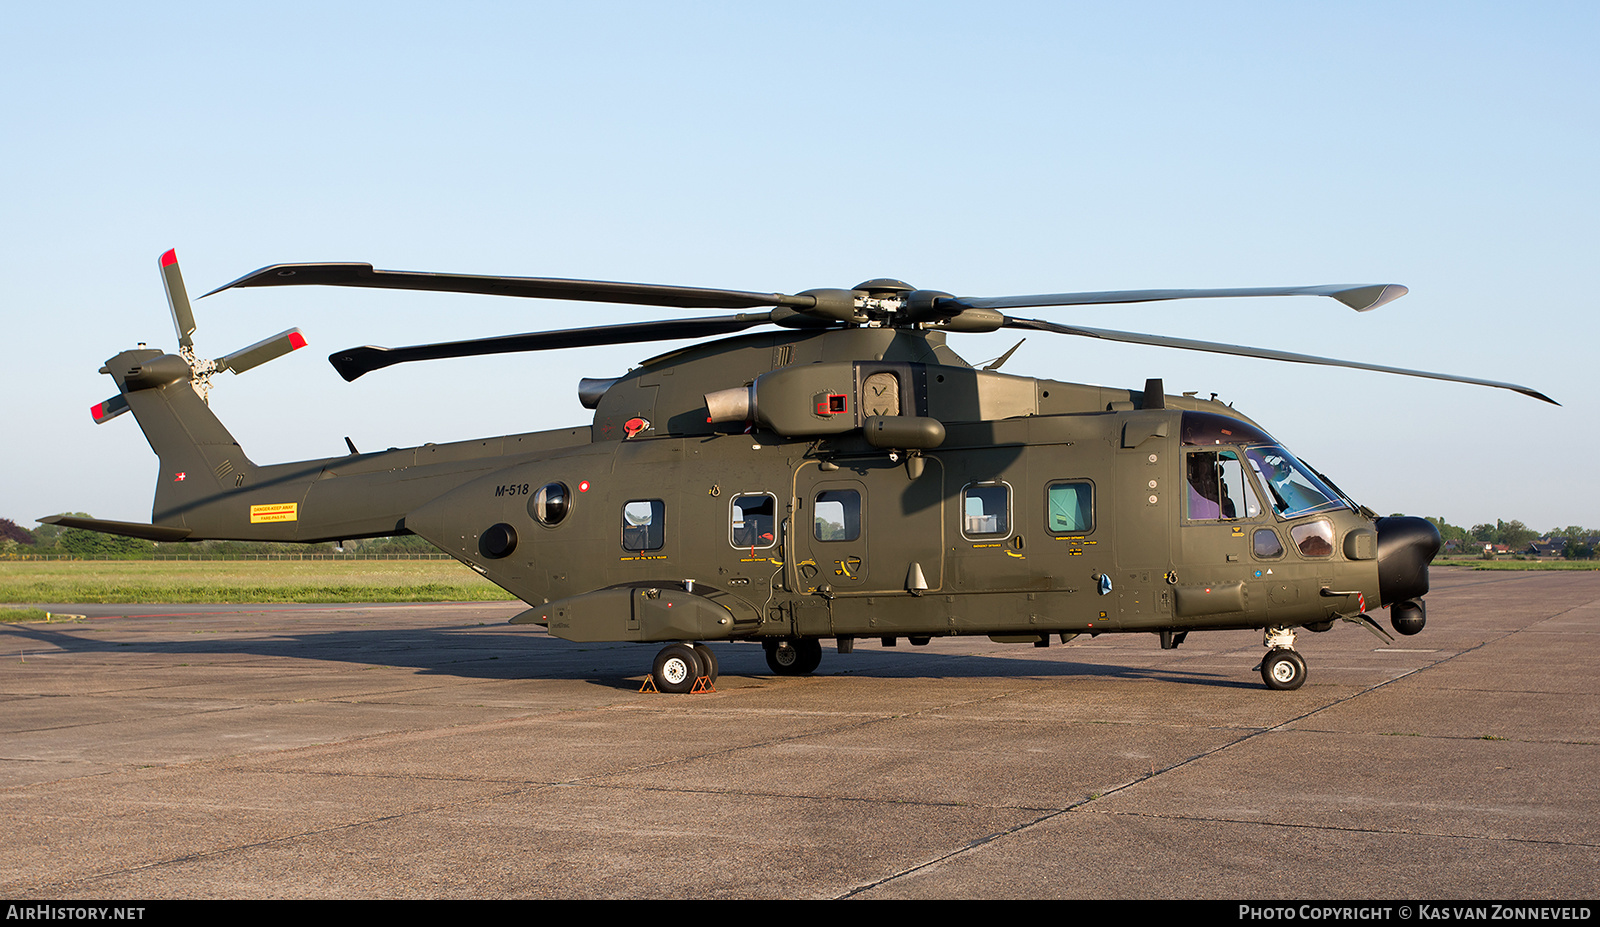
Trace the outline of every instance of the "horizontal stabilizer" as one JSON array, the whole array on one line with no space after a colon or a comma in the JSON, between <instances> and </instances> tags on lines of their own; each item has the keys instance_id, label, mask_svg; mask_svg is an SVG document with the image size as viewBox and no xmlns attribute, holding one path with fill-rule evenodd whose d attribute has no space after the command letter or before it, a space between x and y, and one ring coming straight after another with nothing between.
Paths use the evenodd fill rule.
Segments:
<instances>
[{"instance_id":1,"label":"horizontal stabilizer","mask_svg":"<svg viewBox=\"0 0 1600 927\"><path fill-rule=\"evenodd\" d=\"M39 519L40 523L98 531L105 533L146 539L154 541L178 541L186 539L192 532L189 528L172 527L62 515L55 515Z\"/></svg>"},{"instance_id":2,"label":"horizontal stabilizer","mask_svg":"<svg viewBox=\"0 0 1600 927\"><path fill-rule=\"evenodd\" d=\"M129 411L129 405L125 397L120 393L98 404L91 407L91 414L96 424L103 424L124 413Z\"/></svg>"}]
</instances>

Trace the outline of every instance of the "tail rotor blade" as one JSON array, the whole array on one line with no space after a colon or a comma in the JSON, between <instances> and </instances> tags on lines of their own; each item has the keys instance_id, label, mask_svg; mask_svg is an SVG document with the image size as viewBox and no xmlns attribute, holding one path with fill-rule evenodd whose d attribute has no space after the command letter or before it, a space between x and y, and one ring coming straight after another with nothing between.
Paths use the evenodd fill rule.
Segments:
<instances>
[{"instance_id":1,"label":"tail rotor blade","mask_svg":"<svg viewBox=\"0 0 1600 927\"><path fill-rule=\"evenodd\" d=\"M234 374L239 374L305 346L307 342L298 328L293 328L222 357L216 361L217 370L231 370Z\"/></svg>"},{"instance_id":2,"label":"tail rotor blade","mask_svg":"<svg viewBox=\"0 0 1600 927\"><path fill-rule=\"evenodd\" d=\"M180 347L193 349L192 339L196 326L189 299L176 258L175 249L171 249L160 256L160 267L164 284L178 337Z\"/></svg>"},{"instance_id":3,"label":"tail rotor blade","mask_svg":"<svg viewBox=\"0 0 1600 927\"><path fill-rule=\"evenodd\" d=\"M96 424L103 424L124 413L129 411L129 405L123 394L119 393L91 407L91 414Z\"/></svg>"}]
</instances>

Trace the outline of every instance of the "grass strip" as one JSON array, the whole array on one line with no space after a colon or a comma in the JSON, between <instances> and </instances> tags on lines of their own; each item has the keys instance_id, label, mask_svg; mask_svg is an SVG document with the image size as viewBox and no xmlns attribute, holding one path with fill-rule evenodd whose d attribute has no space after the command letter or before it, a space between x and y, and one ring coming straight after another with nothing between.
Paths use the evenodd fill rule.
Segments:
<instances>
[{"instance_id":1,"label":"grass strip","mask_svg":"<svg viewBox=\"0 0 1600 927\"><path fill-rule=\"evenodd\" d=\"M0 603L314 603L472 601L507 601L515 598L473 571L453 561L0 561Z\"/></svg>"},{"instance_id":2,"label":"grass strip","mask_svg":"<svg viewBox=\"0 0 1600 927\"><path fill-rule=\"evenodd\" d=\"M44 622L50 619L50 614L43 609L33 608L0 608L0 622Z\"/></svg>"},{"instance_id":3,"label":"grass strip","mask_svg":"<svg viewBox=\"0 0 1600 927\"><path fill-rule=\"evenodd\" d=\"M1600 561L1591 561L1485 560L1478 558L1441 558L1434 561L1434 566L1453 566L1482 571L1589 571L1600 570Z\"/></svg>"}]
</instances>

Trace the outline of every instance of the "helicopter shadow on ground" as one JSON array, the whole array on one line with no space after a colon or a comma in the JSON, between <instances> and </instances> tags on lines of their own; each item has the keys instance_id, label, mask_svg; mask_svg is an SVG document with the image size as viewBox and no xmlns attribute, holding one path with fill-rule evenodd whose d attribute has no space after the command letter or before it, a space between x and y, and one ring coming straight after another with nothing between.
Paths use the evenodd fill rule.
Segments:
<instances>
[{"instance_id":1,"label":"helicopter shadow on ground","mask_svg":"<svg viewBox=\"0 0 1600 927\"><path fill-rule=\"evenodd\" d=\"M132 640L99 638L100 627L24 623L0 625L0 644L7 652L54 651L69 655L151 655L198 661L237 657L319 661L405 668L424 674L486 680L582 679L594 685L621 690L637 690L660 645L631 643L574 643L536 632L505 630L476 622L413 629L373 628L241 635L227 628L201 627L181 632L188 640ZM867 647L845 655L826 648L820 669L806 678L822 681L834 676L886 679L995 679L1097 677L1163 681L1215 687L1251 688L1252 682L1174 667L1149 667L1121 663L955 653L924 649ZM771 672L759 642L715 642L721 676L782 679Z\"/></svg>"},{"instance_id":2,"label":"helicopter shadow on ground","mask_svg":"<svg viewBox=\"0 0 1600 927\"><path fill-rule=\"evenodd\" d=\"M822 665L806 678L821 681L836 677L919 680L924 679L979 680L984 679L1036 679L1107 678L1129 680L1155 680L1193 685L1253 688L1251 682L1225 678L1215 673L1180 669L1143 666L1104 661L1089 662L1059 658L1033 659L1023 655L1007 656L942 652L935 650L872 647L844 655L824 649ZM753 643L717 644L721 674L773 679L794 677L776 677L767 666L761 645Z\"/></svg>"}]
</instances>

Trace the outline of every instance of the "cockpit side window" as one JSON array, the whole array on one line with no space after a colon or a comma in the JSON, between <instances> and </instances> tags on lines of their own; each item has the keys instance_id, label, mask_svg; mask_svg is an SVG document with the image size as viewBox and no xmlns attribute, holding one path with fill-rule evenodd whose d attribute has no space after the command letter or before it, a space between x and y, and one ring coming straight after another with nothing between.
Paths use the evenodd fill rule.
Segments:
<instances>
[{"instance_id":1,"label":"cockpit side window","mask_svg":"<svg viewBox=\"0 0 1600 927\"><path fill-rule=\"evenodd\" d=\"M1262 559L1280 559L1284 553L1284 549L1276 532L1271 528L1256 528L1252 536L1252 551L1255 557Z\"/></svg>"},{"instance_id":2,"label":"cockpit side window","mask_svg":"<svg viewBox=\"0 0 1600 927\"><path fill-rule=\"evenodd\" d=\"M1261 511L1260 503L1246 478L1238 453L1232 450L1192 451L1185 457L1188 492L1187 517L1192 520L1232 520L1257 517Z\"/></svg>"},{"instance_id":3,"label":"cockpit side window","mask_svg":"<svg viewBox=\"0 0 1600 927\"><path fill-rule=\"evenodd\" d=\"M1334 553L1333 544L1333 530L1330 523L1321 518L1310 522L1293 526L1290 530L1291 539L1303 557L1314 558L1329 558Z\"/></svg>"}]
</instances>

